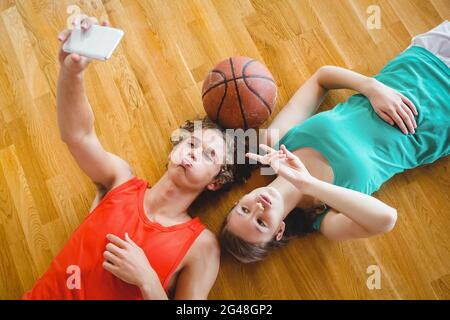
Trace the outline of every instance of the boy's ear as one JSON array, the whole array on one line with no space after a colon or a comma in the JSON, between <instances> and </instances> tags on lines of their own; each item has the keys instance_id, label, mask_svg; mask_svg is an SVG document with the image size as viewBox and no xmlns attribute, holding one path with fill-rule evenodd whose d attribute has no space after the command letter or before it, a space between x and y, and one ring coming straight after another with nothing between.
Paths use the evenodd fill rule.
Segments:
<instances>
[{"instance_id":1,"label":"boy's ear","mask_svg":"<svg viewBox=\"0 0 450 320\"><path fill-rule=\"evenodd\" d=\"M212 191L216 191L222 188L223 184L222 181L223 180L219 178L215 178L211 183L206 186L206 189Z\"/></svg>"}]
</instances>

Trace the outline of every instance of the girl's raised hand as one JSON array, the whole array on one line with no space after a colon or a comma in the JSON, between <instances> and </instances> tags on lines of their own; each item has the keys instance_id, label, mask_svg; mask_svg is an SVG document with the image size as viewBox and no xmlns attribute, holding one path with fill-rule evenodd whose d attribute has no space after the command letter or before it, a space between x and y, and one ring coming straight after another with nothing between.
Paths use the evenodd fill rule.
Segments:
<instances>
[{"instance_id":1,"label":"girl's raised hand","mask_svg":"<svg viewBox=\"0 0 450 320\"><path fill-rule=\"evenodd\" d=\"M292 153L282 144L279 151L275 150L266 145L262 144L259 147L268 153L264 156L251 153L247 153L246 156L251 159L258 161L263 164L271 166L277 174L281 176L300 189L306 184L310 182L313 178L299 158Z\"/></svg>"}]
</instances>

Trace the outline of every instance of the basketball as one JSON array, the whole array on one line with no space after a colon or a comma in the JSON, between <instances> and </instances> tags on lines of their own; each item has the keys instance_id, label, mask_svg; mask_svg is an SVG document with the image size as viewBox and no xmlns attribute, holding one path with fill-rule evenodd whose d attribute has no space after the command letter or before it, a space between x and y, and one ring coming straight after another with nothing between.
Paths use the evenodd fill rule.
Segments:
<instances>
[{"instance_id":1,"label":"basketball","mask_svg":"<svg viewBox=\"0 0 450 320\"><path fill-rule=\"evenodd\" d=\"M228 128L232 129L241 128L246 129L259 127L271 114L276 104L277 92L277 86L270 72L263 64L256 60L248 57L237 56L228 58L218 63L207 75L204 81L202 89L202 99L205 110L209 118L224 128Z\"/></svg>"}]
</instances>

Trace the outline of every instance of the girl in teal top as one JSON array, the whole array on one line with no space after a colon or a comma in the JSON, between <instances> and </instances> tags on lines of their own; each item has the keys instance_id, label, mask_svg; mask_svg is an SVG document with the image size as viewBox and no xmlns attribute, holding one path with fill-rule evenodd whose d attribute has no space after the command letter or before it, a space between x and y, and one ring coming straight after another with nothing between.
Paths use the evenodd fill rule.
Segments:
<instances>
[{"instance_id":1,"label":"girl in teal top","mask_svg":"<svg viewBox=\"0 0 450 320\"><path fill-rule=\"evenodd\" d=\"M337 105L331 110L320 113L291 129L277 144L283 144L291 151L304 147L311 147L321 152L328 160L334 172L333 184L370 194L378 190L382 184L394 175L408 169L433 162L449 154L450 146L450 90L449 86L450 70L445 64L424 48L413 46L388 63L374 78L409 97L418 110L419 114L416 120L418 126L415 134L404 135L396 128L383 121L374 111L368 99L361 94L354 95L345 102ZM313 226L315 230L319 230L321 221L326 212L317 218Z\"/></svg>"},{"instance_id":2,"label":"girl in teal top","mask_svg":"<svg viewBox=\"0 0 450 320\"><path fill-rule=\"evenodd\" d=\"M391 61L372 79L340 68L330 67L322 68L307 81L271 124L282 131L282 137L275 145L271 133L262 140L275 148L263 147L268 153L264 156L249 154L250 158L273 167L279 176L269 186L256 189L239 200L231 210L224 225L221 236L222 245L242 262L251 262L263 259L270 249L283 245L292 234L293 225L303 233L310 231L308 225L331 239L339 240L366 237L391 230L395 224L396 210L369 195L379 189L383 183L396 174L408 169L432 162L449 154L450 146L450 73L448 65L425 48L413 45ZM346 102L338 104L331 110L319 113L309 118L306 113L314 111L328 89L342 87L352 88L363 93L351 96ZM298 214L298 203L306 199L320 200L321 215ZM434 29L445 28L445 36L450 40L450 29L448 21ZM299 112L299 106L304 107L304 114L297 116L289 109ZM320 166L320 156L329 166ZM444 52L449 52L450 41L447 41ZM310 156L318 151L318 157Z\"/></svg>"}]
</instances>

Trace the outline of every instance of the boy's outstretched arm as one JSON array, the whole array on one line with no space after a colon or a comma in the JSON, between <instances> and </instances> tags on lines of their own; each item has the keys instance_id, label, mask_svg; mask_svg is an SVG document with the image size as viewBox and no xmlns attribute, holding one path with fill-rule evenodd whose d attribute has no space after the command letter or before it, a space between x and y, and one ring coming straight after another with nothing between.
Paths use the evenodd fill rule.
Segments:
<instances>
[{"instance_id":1,"label":"boy's outstretched arm","mask_svg":"<svg viewBox=\"0 0 450 320\"><path fill-rule=\"evenodd\" d=\"M100 143L96 135L94 127L94 114L85 93L84 84L84 71L88 66L90 62L88 58L73 54L66 53L62 49L64 42L70 37L71 30L65 30L59 34L58 38L61 42L58 58L60 65L60 71L57 86L57 114L61 140L65 142L79 166L92 180L98 186L106 191L132 177L132 172L128 164L122 159L106 151ZM79 20L83 29L87 29L93 24L98 22L94 17L82 16Z\"/></svg>"}]
</instances>

